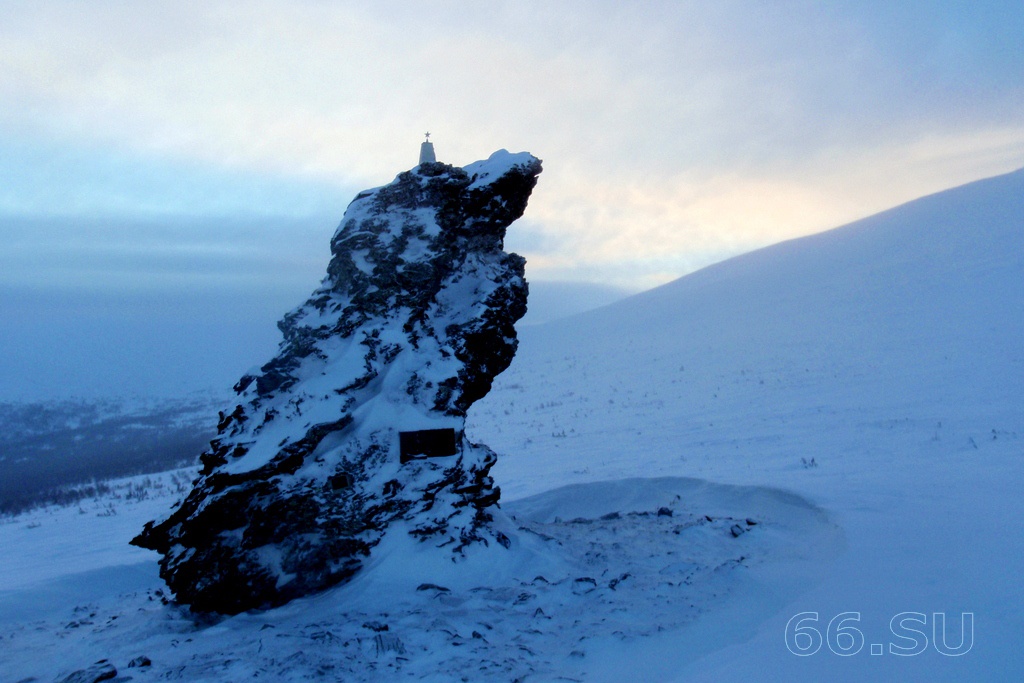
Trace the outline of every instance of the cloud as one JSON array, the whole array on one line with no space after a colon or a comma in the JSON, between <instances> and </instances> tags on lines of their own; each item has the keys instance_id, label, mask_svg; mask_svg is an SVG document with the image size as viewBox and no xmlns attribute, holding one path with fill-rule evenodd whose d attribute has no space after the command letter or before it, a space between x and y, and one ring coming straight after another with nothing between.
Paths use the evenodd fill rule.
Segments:
<instances>
[{"instance_id":1,"label":"cloud","mask_svg":"<svg viewBox=\"0 0 1024 683\"><path fill-rule=\"evenodd\" d=\"M118 217L91 218L43 217L7 217L0 221L0 287L38 291L60 291L104 293L109 296L121 291L129 295L189 292L200 298L219 292L272 293L276 299L287 292L294 306L320 282L329 257L329 240L335 226L318 219L302 218L242 216L230 218L167 214L143 219Z\"/></svg>"},{"instance_id":2,"label":"cloud","mask_svg":"<svg viewBox=\"0 0 1024 683\"><path fill-rule=\"evenodd\" d=\"M84 145L78 140L0 139L0 215L54 215L90 219L97 215L136 216L141 217L165 214L188 216L276 215L281 216L329 216L336 219L358 189L355 185L346 187L325 179L292 174L270 173L249 169L117 150L94 144Z\"/></svg>"},{"instance_id":3,"label":"cloud","mask_svg":"<svg viewBox=\"0 0 1024 683\"><path fill-rule=\"evenodd\" d=\"M858 3L614 2L545 3L525 2L439 3L217 2L167 6L121 2L17 4L7 10L0 31L0 135L24 145L100 150L96 157L146 159L118 186L116 163L101 184L61 171L84 191L52 194L73 207L87 194L94 209L181 205L198 196L197 206L243 204L241 186L260 187L248 204L271 206L306 201L318 192L300 187L336 187L349 191L383 183L414 163L421 134L431 129L441 160L464 165L499 147L530 150L545 160L546 169L531 205L526 252L536 275L561 279L609 279L632 288L665 280L719 258L788 237L827 228L924 193L1024 165L1021 145L1024 60L1017 46L1024 11L1011 2L974 3L966 14L956 3L937 2L924 9L867 0ZM53 174L41 173L37 186L60 184ZM65 167L95 168L98 162L82 159ZM275 181L281 183L281 200L273 199ZM266 180L239 183L239 174Z\"/></svg>"}]
</instances>

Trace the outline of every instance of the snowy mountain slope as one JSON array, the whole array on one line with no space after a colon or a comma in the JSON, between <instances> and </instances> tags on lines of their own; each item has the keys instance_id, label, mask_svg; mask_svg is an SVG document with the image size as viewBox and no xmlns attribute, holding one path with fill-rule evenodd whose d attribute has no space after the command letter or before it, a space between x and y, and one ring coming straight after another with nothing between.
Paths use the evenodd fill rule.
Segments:
<instances>
[{"instance_id":1,"label":"snowy mountain slope","mask_svg":"<svg viewBox=\"0 0 1024 683\"><path fill-rule=\"evenodd\" d=\"M1016 484L1024 471L1024 170L934 195L841 228L741 256L598 311L524 331L520 355L476 413L475 431L501 454L494 473L510 497L541 491L551 481L591 481L633 476L686 475L733 483L772 485L803 494L834 514L851 544L829 580L762 623L748 643L719 640L720 655L688 660L677 638L642 659L671 660L682 680L753 680L769 661L781 680L855 680L902 675L940 680L984 679L1024 672L1024 662L1009 634L1024 632L1024 595L1015 577L1024 569L1024 540L1004 525L1024 512ZM929 638L935 612L948 612L951 625L965 612L975 612L979 631L972 650L962 657L945 657L932 646L914 658L891 655L888 644L906 645L889 630L890 618L908 609L928 614ZM841 657L828 651L803 659L785 649L785 625L793 613L819 611L822 634L833 615L859 611L867 644L858 656ZM612 653L593 669L615 679ZM641 653L625 649L617 654L630 663ZM871 644L883 644L884 656L868 655Z\"/></svg>"},{"instance_id":2,"label":"snowy mountain slope","mask_svg":"<svg viewBox=\"0 0 1024 683\"><path fill-rule=\"evenodd\" d=\"M899 406L915 391L925 401L977 398L996 402L1015 397L1024 368L1024 347L1019 342L1024 332L1024 170L928 197L839 229L746 254L603 309L539 329L527 329L520 359L503 381L514 384L559 353L587 361L614 375L626 367L655 380L662 368L678 360L701 381L707 372L741 371L753 361L780 369L795 360L807 366L799 371L841 367L858 370L836 382L817 375L801 378L800 387L814 379L816 391L827 391L829 400L855 406L864 403L852 387L887 387L898 381L899 392L886 391ZM692 397L701 397L692 373L684 383ZM782 389L803 400L807 391L786 385ZM587 380L574 373L574 385ZM741 400L760 400L744 393ZM949 381L954 373L965 381ZM577 388L595 389L592 382Z\"/></svg>"},{"instance_id":3,"label":"snowy mountain slope","mask_svg":"<svg viewBox=\"0 0 1024 683\"><path fill-rule=\"evenodd\" d=\"M256 673L290 681L331 674L346 680L459 680L508 680L533 672L532 680L709 681L1021 680L1024 662L1016 641L1024 629L1022 498L1017 491L1024 469L1024 328L1024 171L934 195L834 231L753 252L590 314L520 330L521 346L513 364L469 413L467 431L500 453L492 473L503 490L503 509L517 529L529 566L503 566L484 553L463 565L438 567L398 547L380 559L385 566L346 586L275 610L199 625L155 599L156 563L102 546L88 574L76 574L73 558L91 545L87 531L126 539L160 500L121 503L115 516L96 517L105 509L38 511L0 525L0 546L26 559L0 566L0 659L5 675L51 678L109 656L120 668L139 653L153 658L153 670L130 673L137 679L246 680ZM818 613L811 625L825 637L832 618L854 611L864 647L849 657L833 653L858 639L828 641L812 656L798 657L787 648L787 625L797 613ZM921 614L920 635L890 623L906 611ZM43 582L30 576L32 564L56 566ZM974 613L974 631L960 637L964 612ZM910 657L898 653L927 635L922 651ZM946 615L947 628L935 644L936 613ZM546 571L547 587L529 569ZM417 591L420 582L444 586Z\"/></svg>"}]
</instances>

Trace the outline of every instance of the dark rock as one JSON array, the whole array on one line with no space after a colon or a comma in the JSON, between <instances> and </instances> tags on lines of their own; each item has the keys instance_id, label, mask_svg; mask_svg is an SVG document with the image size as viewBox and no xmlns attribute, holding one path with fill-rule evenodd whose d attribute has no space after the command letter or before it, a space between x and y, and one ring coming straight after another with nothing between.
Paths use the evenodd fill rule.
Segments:
<instances>
[{"instance_id":1,"label":"dark rock","mask_svg":"<svg viewBox=\"0 0 1024 683\"><path fill-rule=\"evenodd\" d=\"M403 521L410 534L457 554L473 542L508 547L511 541L492 527L491 509L501 494L488 472L497 458L492 450L465 438L464 423L468 408L489 391L494 377L509 366L518 345L514 323L525 314L527 294L523 257L503 251L504 230L523 213L542 166L533 156L502 151L462 169L434 162L400 174L390 185L360 193L349 206L332 240L327 276L308 300L277 323L284 337L277 356L236 383L237 400L219 415L218 434L200 458L203 467L191 493L165 520L150 522L131 543L161 552L161 575L180 600L196 611L232 613L274 606L347 580L355 574L394 521ZM410 434L404 464L399 434Z\"/></svg>"},{"instance_id":2,"label":"dark rock","mask_svg":"<svg viewBox=\"0 0 1024 683\"><path fill-rule=\"evenodd\" d=\"M86 669L76 671L63 678L59 679L59 683L97 683L117 677L117 671L113 664L104 659L97 662Z\"/></svg>"},{"instance_id":3,"label":"dark rock","mask_svg":"<svg viewBox=\"0 0 1024 683\"><path fill-rule=\"evenodd\" d=\"M618 585L632 576L629 572L621 574L621 575L610 580L608 585L611 590L615 590Z\"/></svg>"},{"instance_id":4,"label":"dark rock","mask_svg":"<svg viewBox=\"0 0 1024 683\"><path fill-rule=\"evenodd\" d=\"M129 668L137 668L148 667L152 665L151 661L148 657L144 656L139 656L130 661L128 665Z\"/></svg>"},{"instance_id":5,"label":"dark rock","mask_svg":"<svg viewBox=\"0 0 1024 683\"><path fill-rule=\"evenodd\" d=\"M730 533L734 538L739 536L746 532L746 529L738 524L733 524L730 529Z\"/></svg>"},{"instance_id":6,"label":"dark rock","mask_svg":"<svg viewBox=\"0 0 1024 683\"><path fill-rule=\"evenodd\" d=\"M446 587L430 583L423 583L418 586L416 590L419 591L426 591L430 590L435 591L438 593L447 593L451 591Z\"/></svg>"},{"instance_id":7,"label":"dark rock","mask_svg":"<svg viewBox=\"0 0 1024 683\"><path fill-rule=\"evenodd\" d=\"M673 510L667 507L660 507L657 511L657 516L661 517L662 516L672 517L674 513L673 514Z\"/></svg>"}]
</instances>

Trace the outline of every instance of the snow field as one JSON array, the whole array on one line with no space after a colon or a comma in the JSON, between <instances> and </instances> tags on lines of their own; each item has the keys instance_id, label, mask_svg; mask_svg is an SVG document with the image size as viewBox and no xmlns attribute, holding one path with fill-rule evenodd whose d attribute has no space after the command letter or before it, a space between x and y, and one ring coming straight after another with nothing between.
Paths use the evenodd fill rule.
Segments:
<instances>
[{"instance_id":1,"label":"snow field","mask_svg":"<svg viewBox=\"0 0 1024 683\"><path fill-rule=\"evenodd\" d=\"M633 479L559 489L509 504L502 522L513 541L512 548L476 548L463 562L453 565L446 554L403 535L389 534L365 571L349 584L275 610L223 619L195 618L174 605L163 605L161 585L150 558L140 562L126 551L117 563L108 552L96 557L97 569L63 575L4 592L5 602L17 612L2 614L3 670L20 677L58 677L105 658L120 668L143 654L153 662L143 675L150 680L242 680L262 676L296 682L330 674L343 680L502 680L585 675L589 659L600 658L612 643L629 643L691 623L725 603L738 588L772 574L767 568L798 564L806 581L815 581L842 543L841 534L822 511L792 495L762 488L718 486L691 479ZM66 539L62 554L50 545L51 558L77 562L98 550L94 535ZM57 528L81 515L71 509L45 511L36 517ZM9 548L29 538L16 523L0 528ZM140 521L149 507L139 502L122 506L121 517ZM121 524L105 528L118 547L134 529ZM19 582L13 571L3 576L6 587ZM775 582L776 590L792 591L791 581Z\"/></svg>"}]
</instances>

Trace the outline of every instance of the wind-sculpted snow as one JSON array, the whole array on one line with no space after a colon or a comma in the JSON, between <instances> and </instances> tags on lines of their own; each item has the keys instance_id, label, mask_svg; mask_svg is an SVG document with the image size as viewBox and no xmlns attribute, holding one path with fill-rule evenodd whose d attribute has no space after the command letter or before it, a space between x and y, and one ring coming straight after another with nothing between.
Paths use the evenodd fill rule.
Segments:
<instances>
[{"instance_id":1,"label":"wind-sculpted snow","mask_svg":"<svg viewBox=\"0 0 1024 683\"><path fill-rule=\"evenodd\" d=\"M447 681L664 680L681 658L704 650L705 619L728 605L739 606L735 629L764 617L789 597L818 581L842 545L842 534L823 510L792 494L765 487L724 486L694 479L667 477L571 485L502 505L515 532L512 551L495 552L476 544L456 568L445 556L405 534L388 534L374 550L373 570L361 572L349 583L272 610L228 616L196 615L167 601L152 563L111 538L123 537L153 500L118 501L118 516L81 515L73 508L34 511L0 528L0 542L23 558L21 567L0 566L0 668L8 680L60 680L101 660L136 680L187 681ZM629 673L608 676L609 657L625 660L623 649L670 633L681 633L668 658L628 658ZM71 558L92 558L103 544L121 556L98 560L86 573L70 573ZM51 572L42 583L31 571L33 560ZM151 662L142 671L132 669L138 660ZM734 639L723 634L716 645Z\"/></svg>"},{"instance_id":2,"label":"wind-sculpted snow","mask_svg":"<svg viewBox=\"0 0 1024 683\"><path fill-rule=\"evenodd\" d=\"M390 185L360 193L349 206L330 244L333 256L321 286L278 324L284 336L278 356L238 381L238 404L221 413L217 437L201 458L203 467L190 495L166 520L149 523L133 543L162 553L161 575L181 601L200 611L236 612L279 604L351 578L392 523L402 519L409 534L457 553L471 543L509 545L509 539L489 523L500 492L488 473L497 456L491 450L464 437L467 408L489 391L493 378L508 367L518 346L514 323L525 314L527 293L523 257L503 251L505 228L522 215L541 168L540 161L526 153L501 152L464 168L429 162L399 175Z\"/></svg>"}]
</instances>

